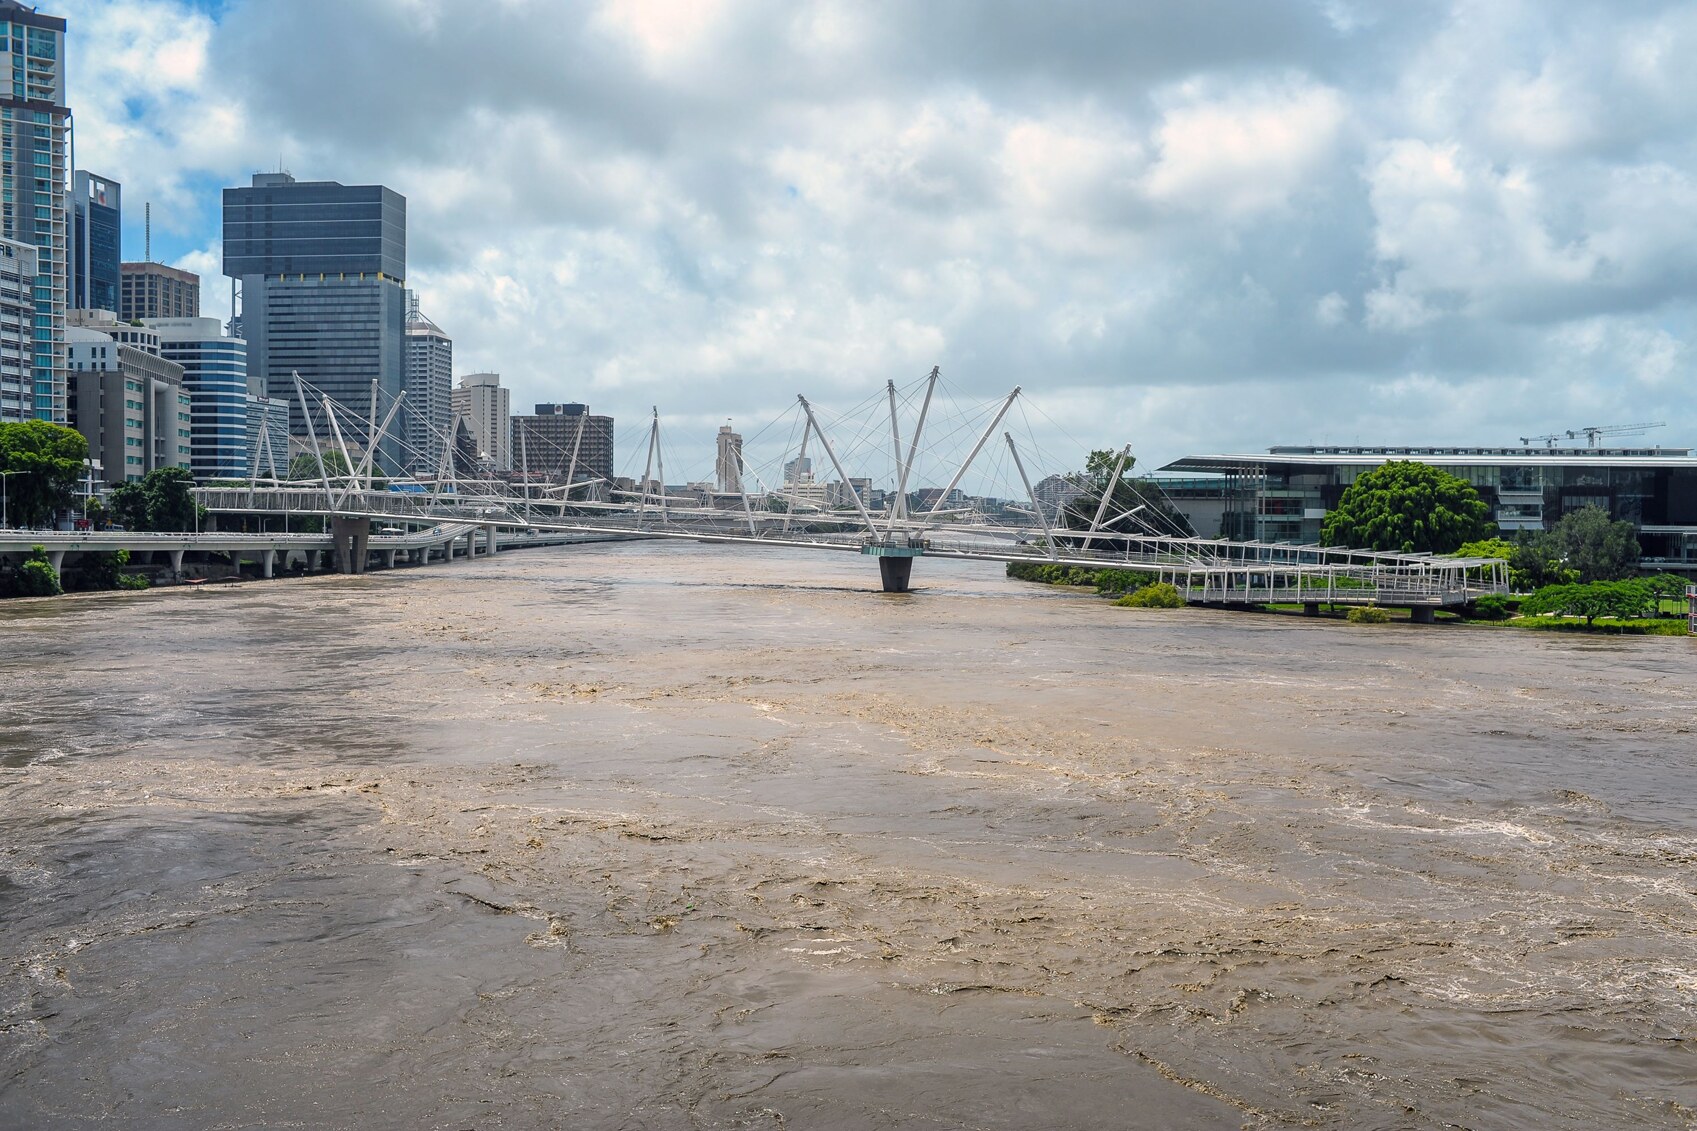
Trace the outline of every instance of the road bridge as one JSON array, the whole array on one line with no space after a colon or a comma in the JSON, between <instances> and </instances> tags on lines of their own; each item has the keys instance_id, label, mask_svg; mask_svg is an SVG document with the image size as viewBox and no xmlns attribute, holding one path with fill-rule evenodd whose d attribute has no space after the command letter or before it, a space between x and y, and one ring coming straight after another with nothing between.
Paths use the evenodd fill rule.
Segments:
<instances>
[{"instance_id":1,"label":"road bridge","mask_svg":"<svg viewBox=\"0 0 1697 1131\"><path fill-rule=\"evenodd\" d=\"M372 533L373 522L357 517L325 514L321 520L329 532L200 532L166 533L111 531L55 531L0 528L0 559L22 560L40 546L57 573L84 555L127 551L136 567L168 564L173 576L182 576L190 556L220 555L234 562L252 560L261 577L269 578L297 563L310 572L328 569L346 573L364 573L373 563L384 569L485 555L499 550L606 540L610 535L576 531L519 529L503 532L493 523L439 522L425 528Z\"/></svg>"}]
</instances>

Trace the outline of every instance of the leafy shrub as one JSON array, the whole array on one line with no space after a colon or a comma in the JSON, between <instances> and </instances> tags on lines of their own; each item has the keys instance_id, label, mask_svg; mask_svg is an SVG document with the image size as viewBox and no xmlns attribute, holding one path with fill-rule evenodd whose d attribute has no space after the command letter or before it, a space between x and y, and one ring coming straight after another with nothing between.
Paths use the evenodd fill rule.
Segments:
<instances>
[{"instance_id":1,"label":"leafy shrub","mask_svg":"<svg viewBox=\"0 0 1697 1131\"><path fill-rule=\"evenodd\" d=\"M1358 624L1381 624L1390 623L1391 617L1388 610L1374 606L1354 607L1348 611L1346 618L1349 623Z\"/></svg>"},{"instance_id":2,"label":"leafy shrub","mask_svg":"<svg viewBox=\"0 0 1697 1131\"><path fill-rule=\"evenodd\" d=\"M1583 617L1588 627L1599 617L1622 619L1638 617L1655 603L1655 593L1645 580L1599 581L1589 583L1545 586L1521 603L1521 612L1530 615L1554 614Z\"/></svg>"},{"instance_id":3,"label":"leafy shrub","mask_svg":"<svg viewBox=\"0 0 1697 1131\"><path fill-rule=\"evenodd\" d=\"M1164 582L1158 582L1141 587L1136 591L1122 596L1113 603L1121 607L1154 608L1182 608L1186 603L1172 584Z\"/></svg>"},{"instance_id":4,"label":"leafy shrub","mask_svg":"<svg viewBox=\"0 0 1697 1131\"><path fill-rule=\"evenodd\" d=\"M1085 567L1053 563L1017 562L1007 564L1006 573L1010 578L1054 585L1081 587L1093 587L1103 594L1125 593L1139 588L1148 582L1146 576L1133 571L1120 569L1105 569L1095 570Z\"/></svg>"},{"instance_id":5,"label":"leafy shrub","mask_svg":"<svg viewBox=\"0 0 1697 1131\"><path fill-rule=\"evenodd\" d=\"M147 576L139 574L120 574L116 580L116 588L123 590L142 590L150 588L150 581Z\"/></svg>"},{"instance_id":6,"label":"leafy shrub","mask_svg":"<svg viewBox=\"0 0 1697 1131\"><path fill-rule=\"evenodd\" d=\"M1150 582L1147 576L1130 570L1116 569L1103 569L1094 572L1093 583L1100 593L1107 594L1122 594L1136 591L1146 586Z\"/></svg>"},{"instance_id":7,"label":"leafy shrub","mask_svg":"<svg viewBox=\"0 0 1697 1131\"><path fill-rule=\"evenodd\" d=\"M1497 621L1508 619L1510 612L1508 598L1497 594L1487 594L1474 600L1466 613L1470 619Z\"/></svg>"},{"instance_id":8,"label":"leafy shrub","mask_svg":"<svg viewBox=\"0 0 1697 1131\"><path fill-rule=\"evenodd\" d=\"M22 596L55 596L63 592L58 573L49 562L44 546L37 545L32 547L29 557L23 564L19 572L19 590Z\"/></svg>"}]
</instances>

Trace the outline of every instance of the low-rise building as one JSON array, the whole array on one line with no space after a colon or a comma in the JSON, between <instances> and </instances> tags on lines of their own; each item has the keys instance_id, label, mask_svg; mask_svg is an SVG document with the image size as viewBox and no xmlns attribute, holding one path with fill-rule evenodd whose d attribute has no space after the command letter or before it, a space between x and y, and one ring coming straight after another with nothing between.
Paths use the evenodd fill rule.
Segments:
<instances>
[{"instance_id":1,"label":"low-rise building","mask_svg":"<svg viewBox=\"0 0 1697 1131\"><path fill-rule=\"evenodd\" d=\"M1163 466L1159 483L1176 507L1186 514L1199 536L1295 543L1317 543L1325 516L1359 475L1392 460L1411 460L1438 467L1472 484L1491 509L1492 517L1504 533L1548 529L1567 512L1594 504L1636 527L1645 566L1697 572L1697 460L1688 448L1612 448L1280 446L1261 454L1191 455Z\"/></svg>"},{"instance_id":2,"label":"low-rise building","mask_svg":"<svg viewBox=\"0 0 1697 1131\"><path fill-rule=\"evenodd\" d=\"M195 318L200 316L200 278L197 274L153 262L126 262L120 264L118 316L124 321L153 318Z\"/></svg>"},{"instance_id":3,"label":"low-rise building","mask_svg":"<svg viewBox=\"0 0 1697 1131\"><path fill-rule=\"evenodd\" d=\"M89 442L91 459L99 460L112 484L133 480L161 467L189 467L191 463L191 410L189 394L183 385L183 367L161 356L157 332L116 322L108 310L69 312L66 338L72 388L71 422Z\"/></svg>"}]
</instances>

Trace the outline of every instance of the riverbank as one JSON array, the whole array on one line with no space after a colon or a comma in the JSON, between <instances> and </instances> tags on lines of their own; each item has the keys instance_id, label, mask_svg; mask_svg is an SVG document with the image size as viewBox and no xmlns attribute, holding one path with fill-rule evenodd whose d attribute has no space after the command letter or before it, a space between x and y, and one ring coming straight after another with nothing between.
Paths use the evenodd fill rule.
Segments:
<instances>
[{"instance_id":1,"label":"riverbank","mask_svg":"<svg viewBox=\"0 0 1697 1131\"><path fill-rule=\"evenodd\" d=\"M1438 609L1434 614L1434 623L1460 626L1635 636L1689 636L1688 622L1679 602L1663 601L1657 605L1666 615L1656 618L1599 618L1588 623L1583 617L1543 616L1468 616L1465 609ZM1005 568L1008 578L1111 599L1113 604L1123 606L1166 607L1158 602L1148 606L1135 600L1135 595L1157 583L1154 576L1116 569L1095 570L1042 563L1011 563ZM1232 606L1232 611L1290 615L1348 623L1350 607L1321 603L1313 611L1299 603L1269 603L1250 606ZM1364 623L1415 623L1412 610L1405 606L1382 606L1385 618L1362 619Z\"/></svg>"}]
</instances>

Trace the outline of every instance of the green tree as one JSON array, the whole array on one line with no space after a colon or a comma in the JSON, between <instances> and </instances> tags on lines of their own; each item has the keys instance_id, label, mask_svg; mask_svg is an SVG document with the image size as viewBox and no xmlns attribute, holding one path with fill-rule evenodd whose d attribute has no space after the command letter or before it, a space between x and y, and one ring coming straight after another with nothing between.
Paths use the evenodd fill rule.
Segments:
<instances>
[{"instance_id":1,"label":"green tree","mask_svg":"<svg viewBox=\"0 0 1697 1131\"><path fill-rule=\"evenodd\" d=\"M1114 450L1095 450L1088 454L1081 478L1086 487L1085 494L1067 504L1061 516L1060 525L1069 530L1089 530L1094 521L1104 494L1109 492L1110 502L1103 516L1103 531L1128 534L1147 534L1154 532L1166 535L1192 537L1195 533L1185 515L1174 507L1151 479L1131 475L1136 459L1128 456L1117 480L1110 484L1120 454Z\"/></svg>"},{"instance_id":2,"label":"green tree","mask_svg":"<svg viewBox=\"0 0 1697 1131\"><path fill-rule=\"evenodd\" d=\"M1572 583L1578 580L1578 572L1563 566L1547 535L1522 532L1520 539L1512 542L1499 536L1467 543L1458 548L1452 556L1460 558L1496 558L1508 562L1510 587L1514 592L1527 593L1545 586Z\"/></svg>"},{"instance_id":3,"label":"green tree","mask_svg":"<svg viewBox=\"0 0 1697 1131\"><path fill-rule=\"evenodd\" d=\"M1435 467L1414 461L1391 461L1362 474L1348 487L1322 524L1321 540L1326 545L1383 551L1448 554L1467 543L1491 537L1495 531L1488 507L1470 484Z\"/></svg>"},{"instance_id":4,"label":"green tree","mask_svg":"<svg viewBox=\"0 0 1697 1131\"><path fill-rule=\"evenodd\" d=\"M329 451L324 453L322 461L311 452L303 452L295 456L289 463L288 478L292 481L322 481L326 473L331 480L351 476L351 467L339 451Z\"/></svg>"},{"instance_id":5,"label":"green tree","mask_svg":"<svg viewBox=\"0 0 1697 1131\"><path fill-rule=\"evenodd\" d=\"M178 467L157 468L139 480L123 484L113 490L109 499L114 517L128 529L142 531L177 532L194 530L197 524L197 505L192 497L193 476L187 469Z\"/></svg>"},{"instance_id":6,"label":"green tree","mask_svg":"<svg viewBox=\"0 0 1697 1131\"><path fill-rule=\"evenodd\" d=\"M43 546L35 545L20 568L19 591L23 596L54 596L63 592L60 577L52 565Z\"/></svg>"},{"instance_id":7,"label":"green tree","mask_svg":"<svg viewBox=\"0 0 1697 1131\"><path fill-rule=\"evenodd\" d=\"M33 420L0 424L0 471L8 473L4 478L7 519L15 526L43 526L50 524L54 513L70 506L88 454L87 440L76 430L44 421Z\"/></svg>"},{"instance_id":8,"label":"green tree","mask_svg":"<svg viewBox=\"0 0 1697 1131\"><path fill-rule=\"evenodd\" d=\"M1452 556L1460 558L1492 558L1508 561L1512 560L1515 549L1515 544L1498 536L1466 543L1459 547Z\"/></svg>"},{"instance_id":9,"label":"green tree","mask_svg":"<svg viewBox=\"0 0 1697 1131\"><path fill-rule=\"evenodd\" d=\"M1548 532L1548 546L1566 567L1577 571L1579 582L1589 582L1626 579L1636 575L1640 549L1633 524L1627 521L1613 521L1602 507L1591 505L1566 513Z\"/></svg>"},{"instance_id":10,"label":"green tree","mask_svg":"<svg viewBox=\"0 0 1697 1131\"><path fill-rule=\"evenodd\" d=\"M1687 582L1682 576L1668 573L1658 573L1645 578L1644 581L1657 602L1656 614L1662 616L1661 601L1668 600L1682 601L1685 595Z\"/></svg>"},{"instance_id":11,"label":"green tree","mask_svg":"<svg viewBox=\"0 0 1697 1131\"><path fill-rule=\"evenodd\" d=\"M1572 584L1578 582L1580 573L1563 562L1560 552L1547 532L1520 531L1516 538L1514 553L1510 560L1512 588L1517 592L1530 592L1552 585Z\"/></svg>"},{"instance_id":12,"label":"green tree","mask_svg":"<svg viewBox=\"0 0 1697 1131\"><path fill-rule=\"evenodd\" d=\"M1601 581L1543 587L1522 602L1521 613L1527 615L1553 614L1582 617L1589 628L1598 617L1631 618L1640 616L1655 598L1651 586L1640 580L1624 581Z\"/></svg>"}]
</instances>

